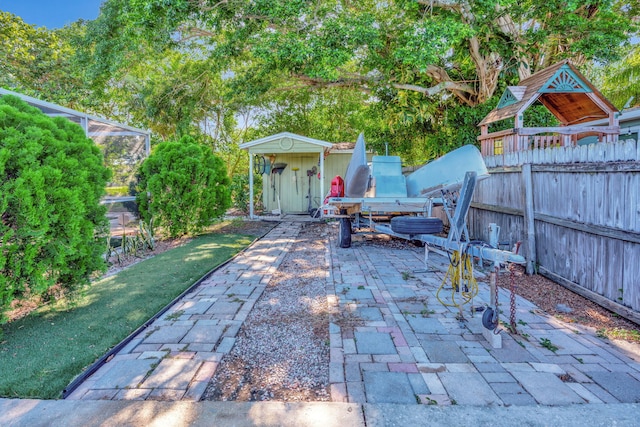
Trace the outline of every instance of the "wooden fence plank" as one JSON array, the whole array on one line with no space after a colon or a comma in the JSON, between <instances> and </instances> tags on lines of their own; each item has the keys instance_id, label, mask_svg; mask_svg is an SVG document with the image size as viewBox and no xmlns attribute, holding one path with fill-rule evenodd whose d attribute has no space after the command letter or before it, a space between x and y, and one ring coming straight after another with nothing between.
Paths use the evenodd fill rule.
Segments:
<instances>
[{"instance_id":1,"label":"wooden fence plank","mask_svg":"<svg viewBox=\"0 0 640 427\"><path fill-rule=\"evenodd\" d=\"M624 242L616 239L603 238L603 251L602 255L603 259L603 290L602 295L615 302L622 303L623 277L624 247Z\"/></svg>"},{"instance_id":2,"label":"wooden fence plank","mask_svg":"<svg viewBox=\"0 0 640 427\"><path fill-rule=\"evenodd\" d=\"M626 202L626 206L623 210L625 215L623 223L628 224L628 229L634 232L640 232L640 174L627 173L624 175L625 187L625 192L622 196Z\"/></svg>"},{"instance_id":3,"label":"wooden fence plank","mask_svg":"<svg viewBox=\"0 0 640 427\"><path fill-rule=\"evenodd\" d=\"M633 308L637 311L640 311L640 245L626 242L624 244L622 264L623 270L623 276L621 286L623 289L623 300L622 302L625 306Z\"/></svg>"},{"instance_id":4,"label":"wooden fence plank","mask_svg":"<svg viewBox=\"0 0 640 427\"><path fill-rule=\"evenodd\" d=\"M564 279L615 303L619 302L640 313L640 161L624 162L618 161L637 148L638 143L623 143L615 147L567 147L564 157L551 149L529 151L530 158L535 161L583 159L586 152L589 159L606 158L618 160L613 162L557 164L525 164L521 166L510 166L497 162L501 166L490 170L490 178L480 182L472 203L470 226L472 234L488 241L487 225L493 222L501 227L500 241L507 241L511 247L517 241L525 241L524 254L529 259L529 253L533 254L530 265L534 265L536 259L541 267ZM533 221L535 245L532 249L526 245L530 222L527 212L527 192L531 193L533 201ZM530 168L531 186L527 189L524 177ZM524 154L519 160L528 158Z\"/></svg>"},{"instance_id":5,"label":"wooden fence plank","mask_svg":"<svg viewBox=\"0 0 640 427\"><path fill-rule=\"evenodd\" d=\"M535 266L537 262L536 249L535 225L533 189L532 175L531 168L531 164L524 164L522 170L522 180L523 192L522 197L524 200L524 221L526 233L526 239L525 239L527 259L526 270L527 274L533 274Z\"/></svg>"}]
</instances>

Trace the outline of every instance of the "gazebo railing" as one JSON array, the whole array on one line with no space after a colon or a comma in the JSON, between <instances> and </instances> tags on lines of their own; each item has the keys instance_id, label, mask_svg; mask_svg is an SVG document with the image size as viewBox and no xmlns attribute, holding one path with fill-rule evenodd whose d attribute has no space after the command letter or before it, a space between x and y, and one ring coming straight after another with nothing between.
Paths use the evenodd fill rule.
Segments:
<instances>
[{"instance_id":1,"label":"gazebo railing","mask_svg":"<svg viewBox=\"0 0 640 427\"><path fill-rule=\"evenodd\" d=\"M591 136L598 136L598 142L616 142L619 134L619 127L599 126L570 126L566 127L551 127L517 128L504 130L478 136L481 147L482 156L490 156L534 149L541 149L557 147L575 146L580 138Z\"/></svg>"}]
</instances>

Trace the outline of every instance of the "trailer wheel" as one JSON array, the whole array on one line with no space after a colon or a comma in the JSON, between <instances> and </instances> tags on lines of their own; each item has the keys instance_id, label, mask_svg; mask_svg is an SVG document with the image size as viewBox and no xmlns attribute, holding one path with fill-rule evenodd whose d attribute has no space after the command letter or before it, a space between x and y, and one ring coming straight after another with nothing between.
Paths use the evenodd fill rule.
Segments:
<instances>
[{"instance_id":1,"label":"trailer wheel","mask_svg":"<svg viewBox=\"0 0 640 427\"><path fill-rule=\"evenodd\" d=\"M443 228L442 220L438 218L401 216L392 218L391 223L391 228L393 232L401 234L417 235L420 234L433 234L442 232Z\"/></svg>"},{"instance_id":2,"label":"trailer wheel","mask_svg":"<svg viewBox=\"0 0 640 427\"><path fill-rule=\"evenodd\" d=\"M351 222L350 218L340 218L339 239L339 246L342 248L349 248L351 245Z\"/></svg>"}]
</instances>

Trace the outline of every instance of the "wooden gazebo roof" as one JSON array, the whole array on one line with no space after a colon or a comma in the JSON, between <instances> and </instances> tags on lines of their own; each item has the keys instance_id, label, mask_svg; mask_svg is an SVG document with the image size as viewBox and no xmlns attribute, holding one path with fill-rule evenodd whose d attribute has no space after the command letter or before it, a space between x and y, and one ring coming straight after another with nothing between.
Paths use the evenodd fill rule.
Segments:
<instances>
[{"instance_id":1,"label":"wooden gazebo roof","mask_svg":"<svg viewBox=\"0 0 640 427\"><path fill-rule=\"evenodd\" d=\"M567 59L534 74L530 77L521 81L518 86L508 86L496 107L478 125L482 126L509 118L516 118L516 128L521 126L524 111L537 100L541 102L560 122L564 126L580 124L599 119L610 118L612 114L618 111Z\"/></svg>"}]
</instances>

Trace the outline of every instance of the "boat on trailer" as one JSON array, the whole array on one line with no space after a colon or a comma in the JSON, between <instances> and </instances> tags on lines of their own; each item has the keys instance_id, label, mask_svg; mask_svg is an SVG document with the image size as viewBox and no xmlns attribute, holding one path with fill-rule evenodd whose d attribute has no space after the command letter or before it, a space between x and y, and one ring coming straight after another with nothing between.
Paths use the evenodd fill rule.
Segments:
<instances>
[{"instance_id":1,"label":"boat on trailer","mask_svg":"<svg viewBox=\"0 0 640 427\"><path fill-rule=\"evenodd\" d=\"M374 232L377 227L373 217L393 217L390 223L392 232L405 236L439 233L443 227L441 219L432 217L432 206L443 203L443 194L454 192L460 189L468 171L474 172L478 180L489 176L486 166L478 149L472 145L463 146L423 166L406 177L402 172L402 162L399 156L373 156L370 168L366 161L364 136L360 134L344 179L345 196L330 194L321 210L324 218L339 218L341 223L339 237L340 247L350 247L353 228L360 229L362 224ZM363 224L363 217L368 217L367 224Z\"/></svg>"}]
</instances>

